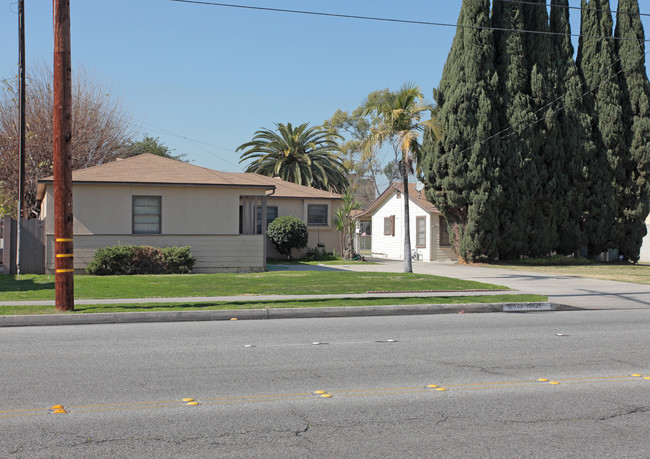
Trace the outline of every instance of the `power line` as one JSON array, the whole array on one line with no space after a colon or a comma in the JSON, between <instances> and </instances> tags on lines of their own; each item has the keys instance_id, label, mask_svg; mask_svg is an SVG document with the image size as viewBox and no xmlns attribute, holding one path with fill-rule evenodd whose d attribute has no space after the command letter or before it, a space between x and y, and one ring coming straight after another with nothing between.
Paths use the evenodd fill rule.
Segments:
<instances>
[{"instance_id":1,"label":"power line","mask_svg":"<svg viewBox=\"0 0 650 459\"><path fill-rule=\"evenodd\" d=\"M566 9L570 9L583 11L604 12L608 11L614 14L629 14L629 15L650 17L650 14L646 13L635 12L629 11L616 11L609 9L597 8L593 8L587 7L587 8L567 6L561 5L554 5L543 3L538 3L530 1L518 0L495 0L504 3L513 3L549 7L556 7Z\"/></svg>"},{"instance_id":2,"label":"power line","mask_svg":"<svg viewBox=\"0 0 650 459\"><path fill-rule=\"evenodd\" d=\"M234 150L230 149L192 138L176 133L167 129L159 127L143 121L135 119L143 126L146 125L148 130L153 130L165 135L178 138L185 140L200 149L222 161L236 167L241 170L241 165L232 162L202 146L201 144L231 152L232 153L236 153Z\"/></svg>"},{"instance_id":3,"label":"power line","mask_svg":"<svg viewBox=\"0 0 650 459\"><path fill-rule=\"evenodd\" d=\"M526 30L466 25L410 20L355 15L299 10L284 9L231 4L211 2L195 0L169 0L173 2L211 6L242 9L261 11L329 17L396 23L422 25L442 27L463 28L477 30L489 30L506 32L527 33L541 35L566 36L587 38L610 39L628 41L650 42L650 40L642 40L634 38L628 38L608 36L599 36L575 34L568 34L546 31Z\"/></svg>"}]
</instances>

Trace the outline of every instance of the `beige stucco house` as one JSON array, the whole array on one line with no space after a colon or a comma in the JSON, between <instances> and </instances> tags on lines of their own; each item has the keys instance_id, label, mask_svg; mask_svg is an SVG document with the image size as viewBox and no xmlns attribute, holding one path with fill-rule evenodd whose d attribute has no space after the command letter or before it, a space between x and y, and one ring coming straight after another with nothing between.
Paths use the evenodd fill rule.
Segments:
<instances>
[{"instance_id":1,"label":"beige stucco house","mask_svg":"<svg viewBox=\"0 0 650 459\"><path fill-rule=\"evenodd\" d=\"M194 273L261 271L265 269L267 244L265 234L264 216L268 218L276 212L280 215L295 215L302 219L311 217L310 243L318 237L318 229L329 230L331 223L323 224L322 218L314 220L314 212L332 211L334 196L326 192L327 197L311 196L309 190L298 190L280 180L249 173L225 173L150 154L149 153L73 172L74 268L82 273L97 248L122 244L150 245L159 247L174 246L191 246L192 255L197 259ZM37 199L41 202L40 218L46 221L45 272L54 272L54 234L53 177L39 180ZM290 197L292 191L301 195Z\"/></svg>"},{"instance_id":2,"label":"beige stucco house","mask_svg":"<svg viewBox=\"0 0 650 459\"><path fill-rule=\"evenodd\" d=\"M362 222L371 222L371 252L372 256L394 259L403 259L404 253L404 197L402 185L394 183L387 188L371 205L356 217L360 228ZM434 205L426 200L421 192L417 190L412 182L409 186L409 230L413 255L416 260L425 261L435 261L456 260L455 255L451 247L446 220Z\"/></svg>"}]
</instances>

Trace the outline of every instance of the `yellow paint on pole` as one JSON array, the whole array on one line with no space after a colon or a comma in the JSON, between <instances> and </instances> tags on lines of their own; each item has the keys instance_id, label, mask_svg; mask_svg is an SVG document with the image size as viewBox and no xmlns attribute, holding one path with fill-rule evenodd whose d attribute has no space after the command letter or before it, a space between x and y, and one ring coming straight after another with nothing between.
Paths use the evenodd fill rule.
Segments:
<instances>
[{"instance_id":1,"label":"yellow paint on pole","mask_svg":"<svg viewBox=\"0 0 650 459\"><path fill-rule=\"evenodd\" d=\"M73 238L56 238L56 242L73 242Z\"/></svg>"},{"instance_id":2,"label":"yellow paint on pole","mask_svg":"<svg viewBox=\"0 0 650 459\"><path fill-rule=\"evenodd\" d=\"M59 258L72 258L73 256L73 254L71 253L68 253L64 254L57 254L56 257Z\"/></svg>"},{"instance_id":3,"label":"yellow paint on pole","mask_svg":"<svg viewBox=\"0 0 650 459\"><path fill-rule=\"evenodd\" d=\"M55 272L58 273L70 273L74 272L74 269L56 269Z\"/></svg>"}]
</instances>

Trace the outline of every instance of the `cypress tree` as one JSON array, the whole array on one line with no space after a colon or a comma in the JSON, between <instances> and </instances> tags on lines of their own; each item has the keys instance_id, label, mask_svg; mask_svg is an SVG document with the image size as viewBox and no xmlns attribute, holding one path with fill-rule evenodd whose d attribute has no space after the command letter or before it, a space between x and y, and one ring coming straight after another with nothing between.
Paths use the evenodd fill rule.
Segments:
<instances>
[{"instance_id":1,"label":"cypress tree","mask_svg":"<svg viewBox=\"0 0 650 459\"><path fill-rule=\"evenodd\" d=\"M616 73L616 60L612 32L613 24L608 0L582 0L581 34L577 62L584 82L593 95L593 110L594 116L593 131L595 146L595 152L588 165L589 183L589 198L585 205L586 216L584 228L590 254L595 254L618 245L622 236L620 220L621 213L620 198L625 189L625 175L621 162L625 155L625 130L622 124L622 95Z\"/></svg>"},{"instance_id":2,"label":"cypress tree","mask_svg":"<svg viewBox=\"0 0 650 459\"><path fill-rule=\"evenodd\" d=\"M530 161L533 167L531 173L535 175L534 188L529 189L535 204L531 210L531 230L528 236L529 256L545 256L558 247L558 227L560 215L560 185L564 170L558 166L564 162L563 149L559 148L560 134L556 111L557 88L559 83L553 71L552 60L553 44L549 35L549 19L546 6L546 0L535 0L533 5L527 5L524 9L524 29L542 32L541 34L524 34L527 62L530 74L530 100L534 123L528 127L521 134L530 144Z\"/></svg>"},{"instance_id":3,"label":"cypress tree","mask_svg":"<svg viewBox=\"0 0 650 459\"><path fill-rule=\"evenodd\" d=\"M556 216L558 224L558 240L556 251L562 254L574 253L588 241L583 233L584 210L589 196L589 175L587 166L595 153L592 128L593 121L590 110L593 105L591 93L587 93L575 62L569 18L568 0L551 0L550 32L565 36L554 35L550 37L552 45L551 50L553 97L557 102L557 128L559 137L551 136L558 158L551 166L551 174L556 185Z\"/></svg>"},{"instance_id":4,"label":"cypress tree","mask_svg":"<svg viewBox=\"0 0 650 459\"><path fill-rule=\"evenodd\" d=\"M499 182L503 192L499 208L500 226L500 237L498 247L499 257L503 259L515 258L529 253L530 249L529 235L534 233L535 195L539 195L540 180L531 144L532 135L525 129L536 120L533 112L533 103L531 99L530 68L527 54L529 50L523 33L495 30L496 66L498 76L499 110L499 119L501 135L501 150L498 161L502 172L499 177ZM523 30L526 26L524 9L530 5L496 1L493 5L492 20L495 28Z\"/></svg>"},{"instance_id":5,"label":"cypress tree","mask_svg":"<svg viewBox=\"0 0 650 459\"><path fill-rule=\"evenodd\" d=\"M424 175L428 199L434 203L447 219L453 236L455 249L460 257L469 261L484 257L491 258L497 256L497 242L499 225L497 203L500 197L500 191L497 182L501 172L492 152L498 149L498 138L488 139L496 130L495 108L493 102L496 86L496 75L494 67L494 47L492 31L458 27L438 89L433 92L438 106L436 117L443 132L442 139L437 143L431 134L425 135L420 168ZM457 24L490 27L490 0L464 0Z\"/></svg>"},{"instance_id":6,"label":"cypress tree","mask_svg":"<svg viewBox=\"0 0 650 459\"><path fill-rule=\"evenodd\" d=\"M625 140L625 146L629 156L624 164L625 176L628 180L626 191L624 195L623 210L624 227L622 237L618 247L626 259L637 262L641 245L646 231L645 219L648 214L650 202L650 87L645 66L645 37L637 0L619 0L615 35L617 39L615 44L618 61L619 80L623 95L623 124L627 129Z\"/></svg>"}]
</instances>

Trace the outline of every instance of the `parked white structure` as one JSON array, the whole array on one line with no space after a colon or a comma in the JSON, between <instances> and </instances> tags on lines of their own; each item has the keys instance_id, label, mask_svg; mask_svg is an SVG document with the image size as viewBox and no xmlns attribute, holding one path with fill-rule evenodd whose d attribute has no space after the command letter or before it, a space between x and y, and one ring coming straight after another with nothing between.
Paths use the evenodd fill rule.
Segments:
<instances>
[{"instance_id":1,"label":"parked white structure","mask_svg":"<svg viewBox=\"0 0 650 459\"><path fill-rule=\"evenodd\" d=\"M401 184L392 184L362 213L357 216L357 222L372 221L371 256L393 259L403 259L404 249L404 196ZM413 259L421 261L434 261L455 260L456 258L451 247L446 220L434 205L426 200L420 191L416 190L415 184L409 184L409 192L410 204L409 209L410 219L409 226Z\"/></svg>"}]
</instances>

